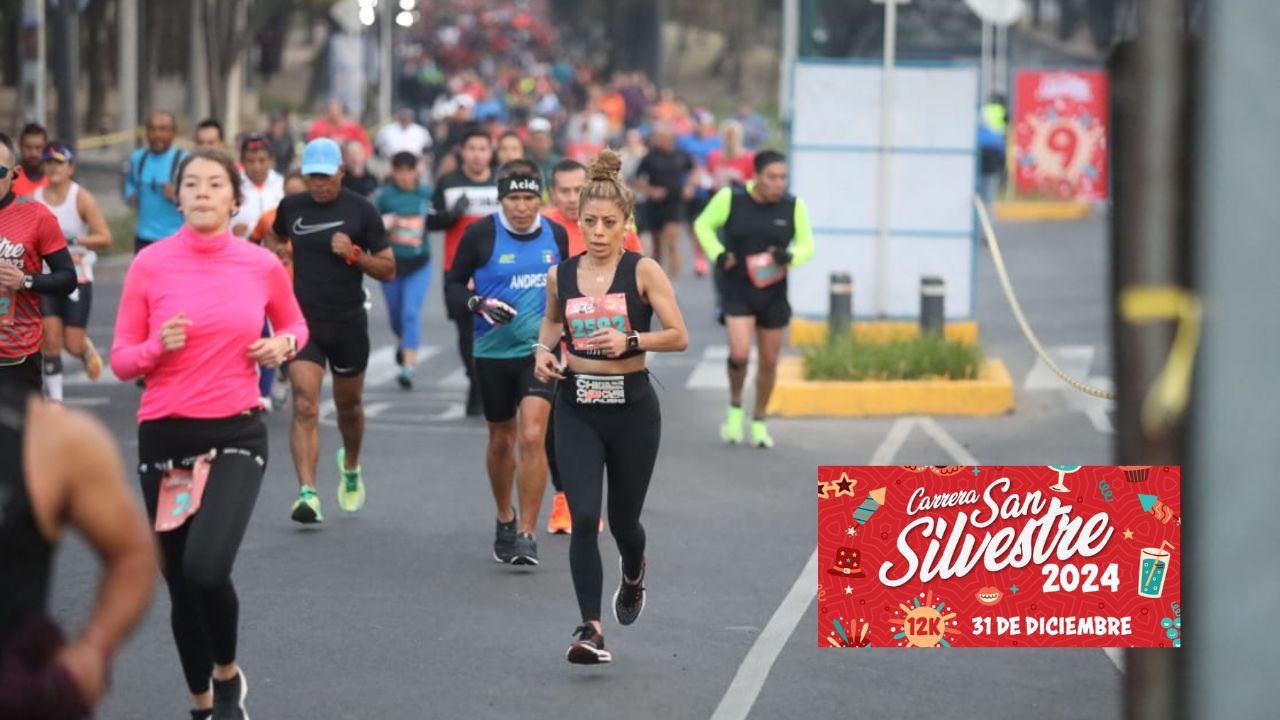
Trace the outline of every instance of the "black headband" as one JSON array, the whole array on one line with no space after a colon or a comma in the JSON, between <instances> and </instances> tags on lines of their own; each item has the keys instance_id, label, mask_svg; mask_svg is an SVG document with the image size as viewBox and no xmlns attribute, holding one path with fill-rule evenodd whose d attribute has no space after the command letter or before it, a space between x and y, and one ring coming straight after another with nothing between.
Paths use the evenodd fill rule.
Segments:
<instances>
[{"instance_id":1,"label":"black headband","mask_svg":"<svg viewBox=\"0 0 1280 720\"><path fill-rule=\"evenodd\" d=\"M532 175L513 175L498 180L498 195L500 200L513 193L522 192L531 193L541 197L543 193L543 186L542 181L539 177Z\"/></svg>"}]
</instances>

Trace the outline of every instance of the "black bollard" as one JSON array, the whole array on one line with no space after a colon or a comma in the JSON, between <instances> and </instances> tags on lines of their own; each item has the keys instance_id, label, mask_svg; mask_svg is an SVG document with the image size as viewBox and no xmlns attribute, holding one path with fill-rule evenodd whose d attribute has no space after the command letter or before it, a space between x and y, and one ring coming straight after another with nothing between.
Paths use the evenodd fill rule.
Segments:
<instances>
[{"instance_id":1,"label":"black bollard","mask_svg":"<svg viewBox=\"0 0 1280 720\"><path fill-rule=\"evenodd\" d=\"M926 276L921 278L920 331L922 336L933 334L940 336L944 334L945 316L944 308L945 292L945 281L939 276Z\"/></svg>"},{"instance_id":2,"label":"black bollard","mask_svg":"<svg viewBox=\"0 0 1280 720\"><path fill-rule=\"evenodd\" d=\"M837 272L830 275L829 341L849 335L853 311L853 282L850 274Z\"/></svg>"}]
</instances>

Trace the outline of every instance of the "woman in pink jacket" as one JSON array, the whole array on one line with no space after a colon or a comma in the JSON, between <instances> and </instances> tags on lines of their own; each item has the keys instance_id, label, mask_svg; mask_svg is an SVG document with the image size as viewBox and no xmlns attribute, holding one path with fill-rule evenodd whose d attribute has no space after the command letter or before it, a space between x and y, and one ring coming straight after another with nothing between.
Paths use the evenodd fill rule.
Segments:
<instances>
[{"instance_id":1,"label":"woman in pink jacket","mask_svg":"<svg viewBox=\"0 0 1280 720\"><path fill-rule=\"evenodd\" d=\"M138 413L140 478L147 511L156 530L172 606L172 627L186 680L195 705L192 718L243 718L247 684L236 662L238 600L230 578L235 557L248 525L266 467L268 445L258 387L258 367L276 367L308 340L308 331L283 266L271 252L233 236L228 225L241 200L239 175L233 161L219 150L195 150L180 164L177 197L186 222L176 234L139 252L126 277L111 353L111 368L119 379L146 378ZM260 338L264 315L278 332L271 338Z\"/></svg>"}]
</instances>

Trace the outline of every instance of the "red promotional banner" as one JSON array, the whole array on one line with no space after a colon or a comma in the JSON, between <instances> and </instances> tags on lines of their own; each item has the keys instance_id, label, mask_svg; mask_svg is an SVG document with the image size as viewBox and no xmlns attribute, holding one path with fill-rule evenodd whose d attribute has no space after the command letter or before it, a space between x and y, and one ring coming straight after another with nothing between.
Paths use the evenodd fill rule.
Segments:
<instances>
[{"instance_id":1,"label":"red promotional banner","mask_svg":"<svg viewBox=\"0 0 1280 720\"><path fill-rule=\"evenodd\" d=\"M818 640L820 647L1180 647L1181 611L1180 468L1159 466L920 466L848 467L822 466L818 475Z\"/></svg>"},{"instance_id":2,"label":"red promotional banner","mask_svg":"<svg viewBox=\"0 0 1280 720\"><path fill-rule=\"evenodd\" d=\"M1108 193L1108 79L1105 71L1021 71L1016 74L1012 135L1013 153L1013 178L1019 195L1037 195L1053 199L1093 201L1106 200Z\"/></svg>"}]
</instances>

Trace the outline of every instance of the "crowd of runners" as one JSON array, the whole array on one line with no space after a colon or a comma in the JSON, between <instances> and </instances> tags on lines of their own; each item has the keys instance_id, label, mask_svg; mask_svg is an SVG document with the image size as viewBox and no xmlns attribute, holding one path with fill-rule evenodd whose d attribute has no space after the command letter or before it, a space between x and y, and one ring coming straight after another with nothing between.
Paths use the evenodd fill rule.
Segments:
<instances>
[{"instance_id":1,"label":"crowd of runners","mask_svg":"<svg viewBox=\"0 0 1280 720\"><path fill-rule=\"evenodd\" d=\"M569 534L571 580L578 602L578 624L565 656L570 663L609 663L602 625L603 572L599 538L607 529L618 545L621 580L612 598L614 620L628 626L642 616L648 580L642 512L661 441L659 396L646 371L647 353L684 351L690 340L673 285L683 266L681 240L687 236L695 274L712 276L728 340L730 395L719 438L730 445L744 443L743 389L753 341L757 348L757 387L748 443L772 448L764 418L784 329L790 320L786 271L814 254L804 202L787 193L787 157L767 149L749 109L724 124L629 75L589 87L577 110L475 117L492 88L469 88L466 73L453 76L433 134L410 106L371 139L335 100L312 125L306 144L296 150L285 121L228 141L217 121L201 122L182 144L175 114L158 110L146 116L145 145L131 154L122 192L138 217L133 239L113 237L94 195L75 181L75 152L32 124L0 143L0 542L27 551L0 556L0 668L0 717L80 717L101 698L113 652L142 616L158 566L169 593L172 631L195 718L245 718L246 676L238 663L239 603L231 572L269 462L265 411L291 411L289 445L299 490L287 517L306 526L325 522L325 484L341 512L358 513L378 483L364 477L364 384L370 353L367 277L380 284L396 343L397 383L412 393L425 328L437 333L445 323L422 315L431 280L438 277L468 383L465 413L487 422L488 442L482 459L495 504L494 562L537 567L539 521L548 480L555 490L545 531ZM62 407L65 354L94 381L107 371L138 384L137 468L143 508L133 506L118 445L90 415ZM63 525L80 531L99 552L105 568L94 612L81 634L64 643L46 617L51 555ZM133 250L108 355L105 359L88 336L96 254L114 246ZM341 446L322 451L318 424L325 373L330 373ZM429 237L443 233L443 256L436 271Z\"/></svg>"}]
</instances>

